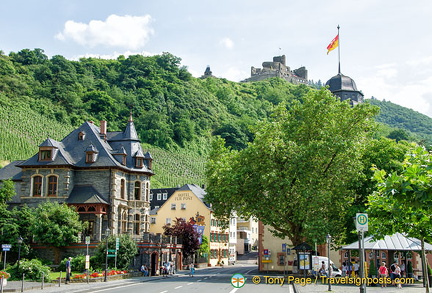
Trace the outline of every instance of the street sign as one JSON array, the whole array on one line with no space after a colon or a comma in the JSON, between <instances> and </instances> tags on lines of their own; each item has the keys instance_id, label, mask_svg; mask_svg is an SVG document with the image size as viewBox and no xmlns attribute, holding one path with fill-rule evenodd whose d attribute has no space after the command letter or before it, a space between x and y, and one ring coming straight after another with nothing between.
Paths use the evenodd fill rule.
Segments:
<instances>
[{"instance_id":1,"label":"street sign","mask_svg":"<svg viewBox=\"0 0 432 293\"><path fill-rule=\"evenodd\" d=\"M90 244L90 236L86 236L85 239L85 244L88 245Z\"/></svg>"},{"instance_id":2,"label":"street sign","mask_svg":"<svg viewBox=\"0 0 432 293\"><path fill-rule=\"evenodd\" d=\"M108 253L114 253L117 251L114 249L108 249L108 251L107 249Z\"/></svg>"},{"instance_id":3,"label":"street sign","mask_svg":"<svg viewBox=\"0 0 432 293\"><path fill-rule=\"evenodd\" d=\"M368 231L368 214L364 213L357 213L356 216L356 227L357 231Z\"/></svg>"},{"instance_id":4,"label":"street sign","mask_svg":"<svg viewBox=\"0 0 432 293\"><path fill-rule=\"evenodd\" d=\"M119 244L119 239L117 236L116 241L116 250L119 250L119 246L120 242Z\"/></svg>"},{"instance_id":5,"label":"street sign","mask_svg":"<svg viewBox=\"0 0 432 293\"><path fill-rule=\"evenodd\" d=\"M12 245L10 244L2 244L2 250L5 251L10 251Z\"/></svg>"},{"instance_id":6,"label":"street sign","mask_svg":"<svg viewBox=\"0 0 432 293\"><path fill-rule=\"evenodd\" d=\"M107 257L115 257L117 255L115 254L108 254Z\"/></svg>"},{"instance_id":7,"label":"street sign","mask_svg":"<svg viewBox=\"0 0 432 293\"><path fill-rule=\"evenodd\" d=\"M264 255L269 255L269 250L268 249L264 249L263 252Z\"/></svg>"},{"instance_id":8,"label":"street sign","mask_svg":"<svg viewBox=\"0 0 432 293\"><path fill-rule=\"evenodd\" d=\"M282 246L282 252L286 252L286 245L287 247L286 243L283 243Z\"/></svg>"}]
</instances>

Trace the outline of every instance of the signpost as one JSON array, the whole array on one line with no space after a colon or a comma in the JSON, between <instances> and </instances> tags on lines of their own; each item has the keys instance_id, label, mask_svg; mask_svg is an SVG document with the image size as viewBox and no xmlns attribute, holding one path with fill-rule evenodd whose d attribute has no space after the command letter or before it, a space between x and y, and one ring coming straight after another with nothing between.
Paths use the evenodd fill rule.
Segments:
<instances>
[{"instance_id":1,"label":"signpost","mask_svg":"<svg viewBox=\"0 0 432 293\"><path fill-rule=\"evenodd\" d=\"M117 252L119 249L120 241L119 243L119 239L117 236L116 240L115 255L115 267L117 270Z\"/></svg>"},{"instance_id":2,"label":"signpost","mask_svg":"<svg viewBox=\"0 0 432 293\"><path fill-rule=\"evenodd\" d=\"M365 262L364 253L364 232L369 230L368 229L368 214L364 213L357 213L356 216L356 228L359 233L360 233L361 237L361 238L359 242L360 252L360 277L363 279L365 276L365 271L364 260ZM362 293L366 293L366 284L362 283L360 287L360 292Z\"/></svg>"},{"instance_id":3,"label":"signpost","mask_svg":"<svg viewBox=\"0 0 432 293\"><path fill-rule=\"evenodd\" d=\"M11 248L11 244L2 244L2 249L5 253L4 260L4 266L3 270L5 270L6 264L6 255L8 250L9 252Z\"/></svg>"}]
</instances>

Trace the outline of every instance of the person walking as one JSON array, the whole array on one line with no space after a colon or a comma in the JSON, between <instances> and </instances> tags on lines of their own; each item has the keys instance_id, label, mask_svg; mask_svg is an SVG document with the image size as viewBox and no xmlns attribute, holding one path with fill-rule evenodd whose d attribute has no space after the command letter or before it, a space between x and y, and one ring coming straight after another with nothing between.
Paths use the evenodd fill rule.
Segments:
<instances>
[{"instance_id":1,"label":"person walking","mask_svg":"<svg viewBox=\"0 0 432 293\"><path fill-rule=\"evenodd\" d=\"M69 284L70 283L71 271L71 263L72 257L69 257L67 261L66 262L66 275L65 284Z\"/></svg>"},{"instance_id":2,"label":"person walking","mask_svg":"<svg viewBox=\"0 0 432 293\"><path fill-rule=\"evenodd\" d=\"M385 267L386 263L384 262L383 261L381 265L378 270L378 271L381 281L381 283L382 287L386 287L387 283L387 282L386 278L387 280L388 272L386 265Z\"/></svg>"},{"instance_id":3,"label":"person walking","mask_svg":"<svg viewBox=\"0 0 432 293\"><path fill-rule=\"evenodd\" d=\"M195 264L191 264L190 267L190 276L194 277L195 270L194 265Z\"/></svg>"},{"instance_id":4,"label":"person walking","mask_svg":"<svg viewBox=\"0 0 432 293\"><path fill-rule=\"evenodd\" d=\"M401 283L401 269L397 263L395 264L394 277L394 281L396 286L400 289L402 288Z\"/></svg>"}]
</instances>

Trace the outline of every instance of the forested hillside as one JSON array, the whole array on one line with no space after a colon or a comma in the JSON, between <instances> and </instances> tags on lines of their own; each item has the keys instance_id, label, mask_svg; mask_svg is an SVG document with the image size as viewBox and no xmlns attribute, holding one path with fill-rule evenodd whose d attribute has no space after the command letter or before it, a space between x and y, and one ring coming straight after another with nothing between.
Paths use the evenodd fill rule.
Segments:
<instances>
[{"instance_id":1,"label":"forested hillside","mask_svg":"<svg viewBox=\"0 0 432 293\"><path fill-rule=\"evenodd\" d=\"M61 56L47 57L41 49L25 50L7 55L0 52L0 163L20 159L25 159L37 152L37 146L49 136L59 141L75 127L89 120L98 121L107 119L109 132L123 129L131 111L139 135L146 149L153 153L155 174L152 183L152 187L171 187L188 183L204 184L204 166L210 139L214 135L221 135L233 149L242 149L252 138L248 127L269 116L274 106L282 102L290 103L293 99L301 99L313 88L303 85L296 86L277 78L251 83L238 83L216 78L199 79L192 77L185 67L180 66L181 59L169 53L148 57L137 55L110 60L91 58L84 58L77 61L70 61ZM414 138L430 139L430 117L415 118L418 113L405 108L404 123L393 123L386 118L399 116L393 106L383 107L379 120L394 126L409 130ZM413 126L409 121L417 121Z\"/></svg>"}]
</instances>

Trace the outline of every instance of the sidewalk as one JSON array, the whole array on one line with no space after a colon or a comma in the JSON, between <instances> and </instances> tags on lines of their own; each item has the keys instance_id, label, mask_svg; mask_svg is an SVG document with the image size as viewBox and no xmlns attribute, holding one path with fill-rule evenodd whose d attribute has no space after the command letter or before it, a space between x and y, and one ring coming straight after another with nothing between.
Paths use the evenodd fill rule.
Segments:
<instances>
[{"instance_id":1,"label":"sidewalk","mask_svg":"<svg viewBox=\"0 0 432 293\"><path fill-rule=\"evenodd\" d=\"M394 286L390 286L383 288L379 286L372 286L366 287L365 293L396 293L394 292L402 293L400 292L409 293L416 293L425 292L426 288L424 288L422 284L418 283L419 284L405 285L400 289ZM311 284L306 286L296 285L297 293L309 293L328 292L328 285L322 284ZM360 292L360 287L356 286L344 285L331 285L331 292L340 293L349 293Z\"/></svg>"},{"instance_id":2,"label":"sidewalk","mask_svg":"<svg viewBox=\"0 0 432 293\"><path fill-rule=\"evenodd\" d=\"M128 283L145 282L156 280L165 278L162 276L152 276L150 277L133 277L128 279L110 280L108 276L108 282L72 282L69 284L64 284L64 282L59 285L58 283L44 283L44 287L42 290L42 283L38 282L24 281L24 283L21 281L8 281L7 285L3 289L3 293L10 292L21 292L22 288L25 293L25 291L38 292L50 292L54 293L86 291L90 291L93 289L102 289L112 287L120 286ZM179 277L185 275L184 271L174 275L171 275L167 278Z\"/></svg>"}]
</instances>

